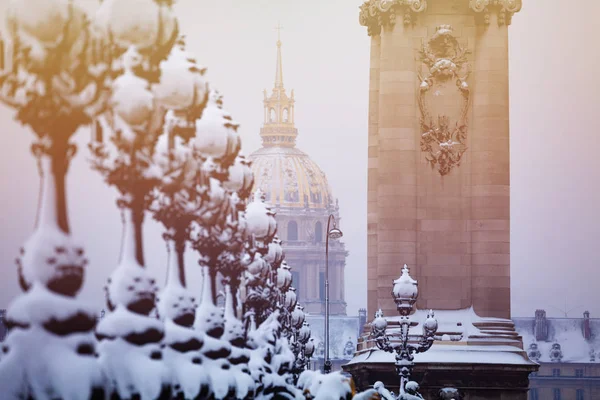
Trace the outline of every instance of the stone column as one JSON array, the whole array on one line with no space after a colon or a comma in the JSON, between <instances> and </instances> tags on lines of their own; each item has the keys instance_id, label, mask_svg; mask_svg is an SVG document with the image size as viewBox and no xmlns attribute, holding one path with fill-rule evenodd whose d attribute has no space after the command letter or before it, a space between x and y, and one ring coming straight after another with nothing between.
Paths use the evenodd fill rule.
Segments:
<instances>
[{"instance_id":1,"label":"stone column","mask_svg":"<svg viewBox=\"0 0 600 400\"><path fill-rule=\"evenodd\" d=\"M372 318L377 308L377 299L378 295L377 288L377 244L378 230L377 197L378 169L379 144L378 130L379 79L380 49L381 37L379 35L371 37L370 71L368 125L368 168L367 221L367 240L368 254L367 258L368 300L368 313Z\"/></svg>"},{"instance_id":2,"label":"stone column","mask_svg":"<svg viewBox=\"0 0 600 400\"><path fill-rule=\"evenodd\" d=\"M513 13L520 9L520 0L445 0L395 1L369 0L361 6L360 23L367 27L372 38L369 104L368 227L368 312L371 318L376 308L382 308L385 314L395 315L396 311L390 293L392 281L398 277L402 264L408 264L414 277L419 280L421 293L417 307L454 310L473 306L481 316L510 317L509 262L508 53L507 25ZM423 135L437 135L433 149L425 148ZM438 61L452 64L450 75L443 71L444 65ZM445 156L446 143L453 143L450 157ZM440 116L448 118L445 125Z\"/></svg>"},{"instance_id":3,"label":"stone column","mask_svg":"<svg viewBox=\"0 0 600 400\"><path fill-rule=\"evenodd\" d=\"M513 13L520 9L520 2L501 1L487 7L479 7L475 4L471 6L476 16L476 33L474 45L475 64L472 78L473 98L473 118L470 150L471 154L472 179L471 220L469 226L472 244L472 281L473 303L475 310L479 315L510 318L510 174L509 129L508 28Z\"/></svg>"},{"instance_id":4,"label":"stone column","mask_svg":"<svg viewBox=\"0 0 600 400\"><path fill-rule=\"evenodd\" d=\"M377 196L377 212L378 216L377 233L377 275L378 305L386 315L396 315L396 308L390 293L393 281L399 277L402 264L415 265L417 260L416 253L417 224L417 162L418 154L414 149L419 145L416 140L418 127L417 106L415 101L416 87L415 49L420 42L419 34L423 35L423 29L403 22L404 15L391 15L390 18L395 18L395 24L384 26L381 36L379 84L378 169Z\"/></svg>"}]
</instances>

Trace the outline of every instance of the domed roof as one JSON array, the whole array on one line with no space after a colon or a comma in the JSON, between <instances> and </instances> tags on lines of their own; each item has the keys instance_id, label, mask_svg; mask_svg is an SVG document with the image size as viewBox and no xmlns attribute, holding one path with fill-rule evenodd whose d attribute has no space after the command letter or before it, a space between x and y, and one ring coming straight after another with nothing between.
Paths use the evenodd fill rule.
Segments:
<instances>
[{"instance_id":1,"label":"domed roof","mask_svg":"<svg viewBox=\"0 0 600 400\"><path fill-rule=\"evenodd\" d=\"M294 124L294 90L289 97L284 89L281 56L281 43L278 39L277 46L277 59L275 84L270 97L264 90L264 124L260 131L263 147L250 155L255 180L254 190L260 189L265 195L268 202L275 206L294 208L326 209L333 205L331 192L325 175L315 162L310 159L308 155L295 147L297 134L297 130Z\"/></svg>"},{"instance_id":2,"label":"domed roof","mask_svg":"<svg viewBox=\"0 0 600 400\"><path fill-rule=\"evenodd\" d=\"M325 175L315 162L305 153L294 147L285 147L274 146L270 147L264 147L251 154L249 158L252 162L252 168L255 180L254 190L260 189L265 195L268 202L281 207L302 208L326 208L332 205L332 197L330 188Z\"/></svg>"}]
</instances>

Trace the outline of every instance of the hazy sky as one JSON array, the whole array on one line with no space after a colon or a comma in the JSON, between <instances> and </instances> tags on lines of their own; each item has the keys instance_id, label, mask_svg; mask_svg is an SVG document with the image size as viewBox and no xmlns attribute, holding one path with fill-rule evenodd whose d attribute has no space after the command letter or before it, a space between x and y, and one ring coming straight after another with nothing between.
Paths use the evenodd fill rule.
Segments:
<instances>
[{"instance_id":1,"label":"hazy sky","mask_svg":"<svg viewBox=\"0 0 600 400\"><path fill-rule=\"evenodd\" d=\"M567 6L563 0L524 0L523 10L514 17L510 28L511 172L511 239L512 307L514 316L531 316L536 308L545 308L550 315L561 315L557 309L575 309L568 315L577 316L588 308L593 317L600 317L600 256L597 247L600 236L600 171L598 127L600 76L597 71L600 60L596 20L600 12L600 1L580 0ZM281 34L285 88L295 89L298 147L310 154L328 176L335 196L339 197L345 243L350 253L346 270L347 311L352 315L366 305L366 203L369 42L366 29L358 24L358 0L219 0L179 0L175 9L188 39L188 48L208 70L209 81L223 93L226 107L240 124L244 153L248 154L260 146L259 130L263 121L262 90L272 88L275 74L276 26L279 21L284 27ZM39 185L34 160L28 151L33 135L12 121L12 111L0 105L0 269L0 308L5 308L18 291L15 262L18 249L32 231ZM77 135L80 150L72 165L68 183L71 223L75 235L84 243L91 261L82 296L100 307L104 306L102 286L117 262L121 229L119 216L114 205L114 193L87 164L89 131L83 130ZM164 279L166 258L159 225L149 221L146 228L146 255L149 268L160 280ZM198 274L193 254L188 255L191 290L198 290ZM0 0L0 15L4 16L7 0ZM92 8L98 1L85 1Z\"/></svg>"}]
</instances>

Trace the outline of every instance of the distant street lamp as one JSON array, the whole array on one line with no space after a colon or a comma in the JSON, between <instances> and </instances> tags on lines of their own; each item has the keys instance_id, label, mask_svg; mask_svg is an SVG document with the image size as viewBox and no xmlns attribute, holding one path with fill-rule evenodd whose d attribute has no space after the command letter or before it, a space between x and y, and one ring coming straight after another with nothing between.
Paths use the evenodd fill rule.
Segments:
<instances>
[{"instance_id":1,"label":"distant street lamp","mask_svg":"<svg viewBox=\"0 0 600 400\"><path fill-rule=\"evenodd\" d=\"M325 339L324 372L327 373L331 372L332 365L329 356L329 284L328 280L329 276L328 271L328 259L329 239L340 239L343 235L341 230L337 228L335 218L333 214L330 214L328 220L327 225L326 248L326 258L325 281ZM333 228L330 229L330 224L333 219Z\"/></svg>"}]
</instances>

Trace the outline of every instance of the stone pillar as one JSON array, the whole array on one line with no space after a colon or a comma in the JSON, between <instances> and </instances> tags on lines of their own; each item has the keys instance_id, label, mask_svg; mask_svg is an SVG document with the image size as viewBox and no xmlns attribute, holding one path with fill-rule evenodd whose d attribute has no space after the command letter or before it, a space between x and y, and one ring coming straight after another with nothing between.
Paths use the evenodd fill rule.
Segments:
<instances>
[{"instance_id":1,"label":"stone pillar","mask_svg":"<svg viewBox=\"0 0 600 400\"><path fill-rule=\"evenodd\" d=\"M519 9L496 5L484 8L474 6L476 26L474 49L475 62L471 85L473 89L473 117L470 148L472 175L471 189L472 193L471 205L472 219L469 226L472 245L472 275L473 306L479 315L510 318L510 179L509 124L508 27L513 12Z\"/></svg>"},{"instance_id":2,"label":"stone pillar","mask_svg":"<svg viewBox=\"0 0 600 400\"><path fill-rule=\"evenodd\" d=\"M378 127L379 81L380 47L381 39L379 35L371 37L370 70L368 127L368 168L367 221L367 238L368 256L367 260L368 298L368 312L371 318L373 316L377 307L377 300L378 296L377 287L377 240L378 236L377 191L377 185L379 180L378 173L378 156L379 146Z\"/></svg>"},{"instance_id":3,"label":"stone pillar","mask_svg":"<svg viewBox=\"0 0 600 400\"><path fill-rule=\"evenodd\" d=\"M400 275L401 266L406 263L419 284L418 309L447 310L437 314L439 325L437 335L451 337L460 325L466 332L450 341L438 340L424 358L415 355L416 366L411 377L419 383L426 398L434 398L442 386L458 387L465 400L526 400L530 374L539 368L522 349L522 340L510 319L509 204L508 26L512 15L521 8L521 0L367 0L360 8L360 22L372 37L369 124L368 265L368 321L372 321L374 311L380 307L388 317L398 316L391 294L392 281ZM360 340L356 357L343 368L352 375L362 391L380 380L392 390L399 380L391 354L386 362L371 362L379 355L372 340ZM387 333L398 339L397 321L391 321ZM461 310L472 306L477 315ZM483 350L468 360L461 357ZM370 326L365 324L365 336L370 334ZM420 333L421 327L414 327L412 333ZM480 332L487 336L482 343Z\"/></svg>"},{"instance_id":4,"label":"stone pillar","mask_svg":"<svg viewBox=\"0 0 600 400\"><path fill-rule=\"evenodd\" d=\"M377 290L378 296L377 307L382 309L386 315L396 315L396 307L390 294L393 281L399 277L402 264L414 265L416 261L417 209L417 128L417 106L415 100L416 87L415 48L420 42L418 35L424 29L402 24L402 15L398 15L394 26L384 26L381 35L379 80L378 121L378 180L376 185L377 205ZM375 310L370 309L371 318Z\"/></svg>"},{"instance_id":5,"label":"stone pillar","mask_svg":"<svg viewBox=\"0 0 600 400\"><path fill-rule=\"evenodd\" d=\"M513 13L520 9L520 1L498 0L421 0L417 2L369 0L361 8L361 24L367 26L371 37L371 60L369 101L368 230L368 312L370 320L378 307L387 315L396 315L396 310L390 294L392 281L398 277L402 264L408 264L414 277L419 281L420 295L417 307L454 310L473 306L480 316L510 317L508 88L508 25Z\"/></svg>"}]
</instances>

